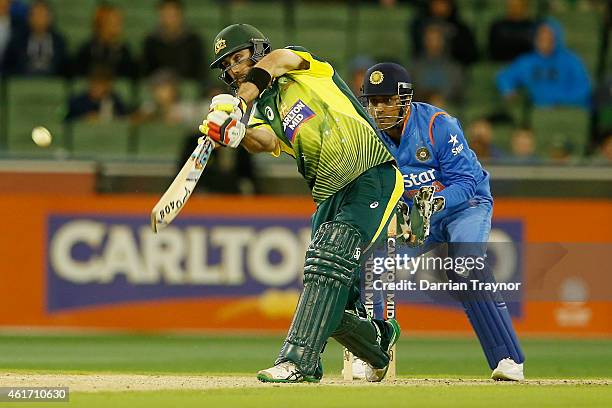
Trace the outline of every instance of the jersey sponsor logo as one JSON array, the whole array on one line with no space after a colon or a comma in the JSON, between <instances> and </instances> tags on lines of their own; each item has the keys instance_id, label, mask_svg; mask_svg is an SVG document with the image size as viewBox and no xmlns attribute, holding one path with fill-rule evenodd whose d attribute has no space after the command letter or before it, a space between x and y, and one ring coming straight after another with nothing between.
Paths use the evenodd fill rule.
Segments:
<instances>
[{"instance_id":1,"label":"jersey sponsor logo","mask_svg":"<svg viewBox=\"0 0 612 408\"><path fill-rule=\"evenodd\" d=\"M431 155L429 151L426 147L421 147L417 149L415 153L416 159L422 162L427 161L431 156Z\"/></svg>"},{"instance_id":2,"label":"jersey sponsor logo","mask_svg":"<svg viewBox=\"0 0 612 408\"><path fill-rule=\"evenodd\" d=\"M416 173L405 174L403 175L404 183L405 188L407 189L411 187L424 185L436 179L435 174L435 169L430 169L420 173L414 174Z\"/></svg>"},{"instance_id":3,"label":"jersey sponsor logo","mask_svg":"<svg viewBox=\"0 0 612 408\"><path fill-rule=\"evenodd\" d=\"M455 156L461 153L464 148L464 146L465 145L461 144L459 146L454 148L451 150L453 155L454 156Z\"/></svg>"},{"instance_id":4,"label":"jersey sponsor logo","mask_svg":"<svg viewBox=\"0 0 612 408\"><path fill-rule=\"evenodd\" d=\"M450 138L448 143L452 143L452 146L451 151L453 155L454 156L455 156L461 153L464 148L464 145L458 141L458 136L459 135L455 134L456 135L450 134Z\"/></svg>"},{"instance_id":5,"label":"jersey sponsor logo","mask_svg":"<svg viewBox=\"0 0 612 408\"><path fill-rule=\"evenodd\" d=\"M301 125L316 115L303 101L299 100L289 109L287 114L283 117L282 122L283 131L288 139L292 142L295 136Z\"/></svg>"}]
</instances>

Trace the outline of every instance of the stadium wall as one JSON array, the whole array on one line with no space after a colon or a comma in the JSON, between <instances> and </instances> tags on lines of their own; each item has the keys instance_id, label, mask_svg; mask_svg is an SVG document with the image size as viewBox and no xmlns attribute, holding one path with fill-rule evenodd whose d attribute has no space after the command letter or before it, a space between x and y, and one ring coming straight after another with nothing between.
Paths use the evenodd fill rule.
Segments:
<instances>
[{"instance_id":1,"label":"stadium wall","mask_svg":"<svg viewBox=\"0 0 612 408\"><path fill-rule=\"evenodd\" d=\"M175 224L156 236L149 230L149 210L157 200L157 196L74 194L59 195L42 193L1 195L0 210L4 217L0 245L2 263L0 277L0 328L66 328L138 331L203 330L214 331L284 331L288 326L299 292L303 254L310 237L309 222L314 206L307 198L196 196L192 198ZM565 334L573 336L612 336L612 271L607 261L612 247L612 200L497 199L494 208L493 237L512 242L514 255L497 254L498 258L512 262L528 289L510 305L518 331L530 334ZM446 332L467 333L471 330L460 308L449 304L416 304L407 297L400 297L399 320L407 332Z\"/></svg>"}]
</instances>

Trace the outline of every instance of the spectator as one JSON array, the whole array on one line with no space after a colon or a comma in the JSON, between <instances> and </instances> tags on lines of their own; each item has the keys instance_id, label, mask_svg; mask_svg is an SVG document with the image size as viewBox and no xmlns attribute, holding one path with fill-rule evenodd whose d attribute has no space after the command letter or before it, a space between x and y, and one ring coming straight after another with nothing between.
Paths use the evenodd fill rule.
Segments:
<instances>
[{"instance_id":1,"label":"spectator","mask_svg":"<svg viewBox=\"0 0 612 408\"><path fill-rule=\"evenodd\" d=\"M195 129L201 120L203 115L207 110L204 106L184 101L181 98L179 87L179 81L173 71L169 70L160 70L153 75L150 80L150 88L151 100L144 103L134 117L137 122L158 120L168 125L182 124L191 127Z\"/></svg>"},{"instance_id":2,"label":"spectator","mask_svg":"<svg viewBox=\"0 0 612 408\"><path fill-rule=\"evenodd\" d=\"M506 0L506 15L492 23L489 32L488 54L491 60L501 62L508 62L523 54L533 51L533 39L536 27L535 21L529 17L529 5L527 0Z\"/></svg>"},{"instance_id":3,"label":"spectator","mask_svg":"<svg viewBox=\"0 0 612 408\"><path fill-rule=\"evenodd\" d=\"M374 60L367 56L361 55L352 59L349 64L350 79L349 82L350 87L354 94L358 97L361 95L361 87L363 83L363 80L366 70L375 64Z\"/></svg>"},{"instance_id":4,"label":"spectator","mask_svg":"<svg viewBox=\"0 0 612 408\"><path fill-rule=\"evenodd\" d=\"M592 148L600 145L603 141L602 137L606 135L607 130L612 128L612 75L607 75L600 83L595 90L593 100L595 113L594 128L592 132L590 147Z\"/></svg>"},{"instance_id":5,"label":"spectator","mask_svg":"<svg viewBox=\"0 0 612 408\"><path fill-rule=\"evenodd\" d=\"M68 105L68 111L65 120L68 122L80 119L84 119L92 122L101 121L108 122L114 118L126 115L128 111L125 105L119 97L113 90L113 76L111 71L106 67L95 67L89 77L88 89L84 92L71 98Z\"/></svg>"},{"instance_id":6,"label":"spectator","mask_svg":"<svg viewBox=\"0 0 612 408\"><path fill-rule=\"evenodd\" d=\"M430 24L439 24L443 26L446 41L449 45L450 57L456 62L464 66L468 66L477 60L478 55L475 37L469 27L460 19L457 6L454 0L429 0L427 7L415 17L410 26L410 33L412 38L413 50L413 57L418 57L424 54L425 46L424 42L425 38L425 28Z\"/></svg>"},{"instance_id":7,"label":"spectator","mask_svg":"<svg viewBox=\"0 0 612 408\"><path fill-rule=\"evenodd\" d=\"M423 56L416 58L411 70L416 84L418 84L419 94L427 96L426 102L432 103L436 100L437 106L445 107L448 102L453 103L459 103L463 93L462 91L463 77L461 67L449 59L443 28L437 24L430 24L425 28L424 37L424 43L425 47Z\"/></svg>"},{"instance_id":8,"label":"spectator","mask_svg":"<svg viewBox=\"0 0 612 408\"><path fill-rule=\"evenodd\" d=\"M0 0L0 72L3 72L4 60L5 53L11 38L11 32L14 28L14 24L11 17L10 12L10 0Z\"/></svg>"},{"instance_id":9,"label":"spectator","mask_svg":"<svg viewBox=\"0 0 612 408\"><path fill-rule=\"evenodd\" d=\"M592 160L592 164L599 165L612 165L612 128L599 132L598 140L602 141L596 150L593 156Z\"/></svg>"},{"instance_id":10,"label":"spectator","mask_svg":"<svg viewBox=\"0 0 612 408\"><path fill-rule=\"evenodd\" d=\"M121 12L117 7L106 4L101 4L96 10L93 21L92 37L83 44L82 44L77 53L74 72L80 76L86 75L91 71L93 67L104 66L111 70L115 76L128 77L134 77L137 72L133 58L126 43L122 41L123 21L123 16Z\"/></svg>"},{"instance_id":11,"label":"spectator","mask_svg":"<svg viewBox=\"0 0 612 408\"><path fill-rule=\"evenodd\" d=\"M144 43L144 74L149 75L160 69L167 68L174 70L176 74L183 78L198 80L203 78L203 67L207 66L202 44L202 40L199 35L185 27L182 0L160 0L158 4L159 24L158 28L147 36Z\"/></svg>"},{"instance_id":12,"label":"spectator","mask_svg":"<svg viewBox=\"0 0 612 408\"><path fill-rule=\"evenodd\" d=\"M483 162L499 161L503 156L502 151L493 143L494 135L493 127L491 123L488 119L483 117L474 121L470 126L468 134L470 147L476 154L479 159Z\"/></svg>"},{"instance_id":13,"label":"spectator","mask_svg":"<svg viewBox=\"0 0 612 408\"><path fill-rule=\"evenodd\" d=\"M574 150L572 143L567 140L561 139L557 139L552 142L550 146L549 153L549 160L551 164L562 165L570 164L573 158L572 154Z\"/></svg>"},{"instance_id":14,"label":"spectator","mask_svg":"<svg viewBox=\"0 0 612 408\"><path fill-rule=\"evenodd\" d=\"M518 88L525 87L534 106L539 107L570 106L589 107L591 88L589 76L583 63L577 55L565 48L561 26L554 19L549 19L538 26L535 39L535 51L519 57L511 65L499 72L496 79L498 89L505 98L509 99L514 96Z\"/></svg>"},{"instance_id":15,"label":"spectator","mask_svg":"<svg viewBox=\"0 0 612 408\"><path fill-rule=\"evenodd\" d=\"M9 0L10 6L10 12L11 16L15 22L21 26L24 26L28 16L29 5L23 0Z\"/></svg>"},{"instance_id":16,"label":"spectator","mask_svg":"<svg viewBox=\"0 0 612 408\"><path fill-rule=\"evenodd\" d=\"M28 25L26 29L13 35L6 52L5 72L9 74L50 76L66 74L67 55L65 39L53 26L53 17L49 6L45 0L35 0L30 7L28 17Z\"/></svg>"},{"instance_id":17,"label":"spectator","mask_svg":"<svg viewBox=\"0 0 612 408\"><path fill-rule=\"evenodd\" d=\"M512 156L510 160L512 163L525 165L538 164L540 161L539 157L535 154L536 146L534 135L532 129L524 127L526 128L520 128L514 131L511 138L511 148Z\"/></svg>"}]
</instances>

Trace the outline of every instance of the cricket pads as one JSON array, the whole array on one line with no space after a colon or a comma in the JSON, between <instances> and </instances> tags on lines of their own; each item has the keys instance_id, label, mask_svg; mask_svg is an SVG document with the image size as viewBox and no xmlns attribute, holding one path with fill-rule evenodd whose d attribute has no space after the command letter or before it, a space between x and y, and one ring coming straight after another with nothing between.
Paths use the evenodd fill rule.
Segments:
<instances>
[{"instance_id":1,"label":"cricket pads","mask_svg":"<svg viewBox=\"0 0 612 408\"><path fill-rule=\"evenodd\" d=\"M350 288L356 278L359 265L359 256L357 250L361 242L361 236L357 229L343 222L333 221L322 224L316 232L306 254L304 273L304 288L299 301L286 339L275 363L276 364L286 361L293 361L304 375L314 375L320 353L327 340L340 323L348 299Z\"/></svg>"},{"instance_id":2,"label":"cricket pads","mask_svg":"<svg viewBox=\"0 0 612 408\"><path fill-rule=\"evenodd\" d=\"M374 322L368 318L360 317L353 311L345 311L339 327L333 332L332 337L345 347L354 355L366 362L375 368L383 368L389 364L389 355L382 348L380 344L382 335Z\"/></svg>"}]
</instances>

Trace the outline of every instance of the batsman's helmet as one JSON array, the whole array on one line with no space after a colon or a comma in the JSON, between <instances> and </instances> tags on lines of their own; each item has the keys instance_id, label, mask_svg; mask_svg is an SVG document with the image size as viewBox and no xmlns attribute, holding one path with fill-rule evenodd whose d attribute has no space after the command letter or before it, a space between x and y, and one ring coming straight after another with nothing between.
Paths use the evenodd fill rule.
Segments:
<instances>
[{"instance_id":1,"label":"batsman's helmet","mask_svg":"<svg viewBox=\"0 0 612 408\"><path fill-rule=\"evenodd\" d=\"M215 38L213 44L215 56L214 60L210 65L210 69L221 68L221 63L224 58L234 53L248 48L252 49L252 54L251 58L254 62L258 61L271 51L271 45L269 39L261 32L256 28L248 24L232 24L219 32ZM228 71L230 67L226 67L218 78L231 85L235 82L229 77Z\"/></svg>"},{"instance_id":2,"label":"batsman's helmet","mask_svg":"<svg viewBox=\"0 0 612 408\"><path fill-rule=\"evenodd\" d=\"M412 81L409 74L405 68L398 64L386 62L377 64L369 68L366 72L361 90L361 98L372 117L376 120L381 130L387 130L401 123L408 111L413 95ZM392 117L383 115L380 108L370 103L369 98L379 96L387 96L391 97L396 95L399 96L399 103L394 103L394 106L399 106L400 108L398 115Z\"/></svg>"}]
</instances>

